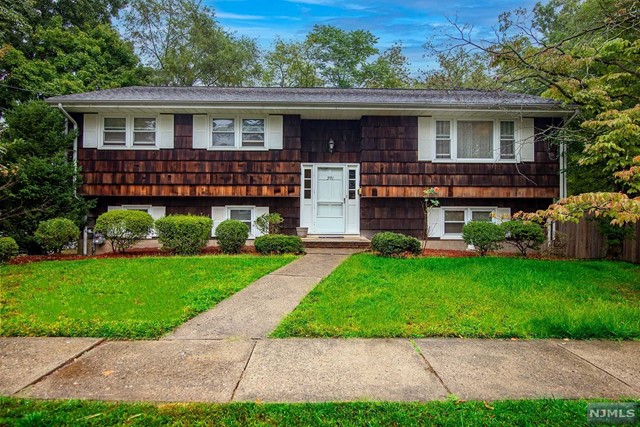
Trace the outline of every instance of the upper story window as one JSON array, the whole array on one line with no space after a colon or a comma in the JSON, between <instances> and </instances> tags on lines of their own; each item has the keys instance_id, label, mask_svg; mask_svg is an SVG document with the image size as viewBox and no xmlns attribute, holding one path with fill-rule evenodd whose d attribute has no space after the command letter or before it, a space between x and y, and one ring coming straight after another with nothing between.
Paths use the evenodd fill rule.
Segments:
<instances>
[{"instance_id":1,"label":"upper story window","mask_svg":"<svg viewBox=\"0 0 640 427\"><path fill-rule=\"evenodd\" d=\"M102 118L102 136L101 147L106 148L157 148L157 117L148 117L108 116Z\"/></svg>"},{"instance_id":2,"label":"upper story window","mask_svg":"<svg viewBox=\"0 0 640 427\"><path fill-rule=\"evenodd\" d=\"M515 119L493 118L476 118L418 117L418 160L467 163L531 161L535 160L534 151L535 133L532 118Z\"/></svg>"},{"instance_id":3,"label":"upper story window","mask_svg":"<svg viewBox=\"0 0 640 427\"><path fill-rule=\"evenodd\" d=\"M213 117L211 120L211 143L210 147L213 149L238 149L236 148L262 149L266 147L265 142L265 118L237 117Z\"/></svg>"}]
</instances>

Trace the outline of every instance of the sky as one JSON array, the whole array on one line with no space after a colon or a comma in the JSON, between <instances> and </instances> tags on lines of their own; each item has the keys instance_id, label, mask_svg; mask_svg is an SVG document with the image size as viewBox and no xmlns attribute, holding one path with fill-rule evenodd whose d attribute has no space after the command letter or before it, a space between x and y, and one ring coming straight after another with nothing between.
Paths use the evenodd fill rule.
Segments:
<instances>
[{"instance_id":1,"label":"sky","mask_svg":"<svg viewBox=\"0 0 640 427\"><path fill-rule=\"evenodd\" d=\"M369 31L379 38L378 48L382 51L396 42L402 42L405 54L409 59L414 72L432 67L433 61L424 57L424 43L431 38L438 42L446 39L446 33L452 30L449 20L473 25L476 38L490 37L500 13L522 7L531 10L536 1L532 0L405 0L393 1L371 0L232 0L203 0L203 4L213 8L218 20L225 29L256 39L262 49L271 49L276 35L285 40L301 41L315 24L336 26L344 30L364 29Z\"/></svg>"}]
</instances>

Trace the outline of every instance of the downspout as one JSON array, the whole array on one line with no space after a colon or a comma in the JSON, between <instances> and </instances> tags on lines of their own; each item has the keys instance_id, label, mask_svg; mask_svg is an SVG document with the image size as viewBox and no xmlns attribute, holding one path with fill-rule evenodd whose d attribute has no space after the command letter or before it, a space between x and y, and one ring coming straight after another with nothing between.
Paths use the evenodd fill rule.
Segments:
<instances>
[{"instance_id":1,"label":"downspout","mask_svg":"<svg viewBox=\"0 0 640 427\"><path fill-rule=\"evenodd\" d=\"M78 138L77 134L78 124L74 118L64 109L62 103L58 103L58 109L63 113L67 120L67 121L72 123L75 133L73 143L72 159L74 167L73 186L74 197L78 199L76 184L76 177L78 169L77 163L78 157ZM83 232L82 254L87 256L88 249L87 232L87 228L85 225ZM68 135L69 130L67 124L66 128L66 132Z\"/></svg>"}]
</instances>

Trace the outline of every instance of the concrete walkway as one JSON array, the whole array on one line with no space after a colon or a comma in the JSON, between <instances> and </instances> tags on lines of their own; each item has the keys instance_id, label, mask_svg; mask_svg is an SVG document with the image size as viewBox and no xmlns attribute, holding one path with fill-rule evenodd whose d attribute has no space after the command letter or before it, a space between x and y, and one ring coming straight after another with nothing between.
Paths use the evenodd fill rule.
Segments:
<instances>
[{"instance_id":1,"label":"concrete walkway","mask_svg":"<svg viewBox=\"0 0 640 427\"><path fill-rule=\"evenodd\" d=\"M233 338L265 338L289 312L293 311L300 302L323 278L327 276L350 255L359 251L346 249L323 250L319 249L309 249L307 255L265 276L218 304L212 309L190 320L165 337L168 340L199 340Z\"/></svg>"},{"instance_id":2,"label":"concrete walkway","mask_svg":"<svg viewBox=\"0 0 640 427\"><path fill-rule=\"evenodd\" d=\"M460 339L260 339L129 341L109 341L61 338L0 338L0 394L29 398L68 398L136 401L182 401L222 402L241 401L286 402L345 401L362 400L413 401L441 400L451 393L463 399L580 398L640 398L640 342L532 340L526 341Z\"/></svg>"}]
</instances>

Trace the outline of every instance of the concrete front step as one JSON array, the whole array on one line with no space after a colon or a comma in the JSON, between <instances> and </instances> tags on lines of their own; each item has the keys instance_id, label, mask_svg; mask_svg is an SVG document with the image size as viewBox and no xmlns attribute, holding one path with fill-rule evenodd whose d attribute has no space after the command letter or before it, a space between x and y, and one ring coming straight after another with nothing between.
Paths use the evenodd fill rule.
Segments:
<instances>
[{"instance_id":1,"label":"concrete front step","mask_svg":"<svg viewBox=\"0 0 640 427\"><path fill-rule=\"evenodd\" d=\"M370 240L360 236L346 236L324 235L315 235L302 238L305 248L330 248L367 249L370 247Z\"/></svg>"}]
</instances>

